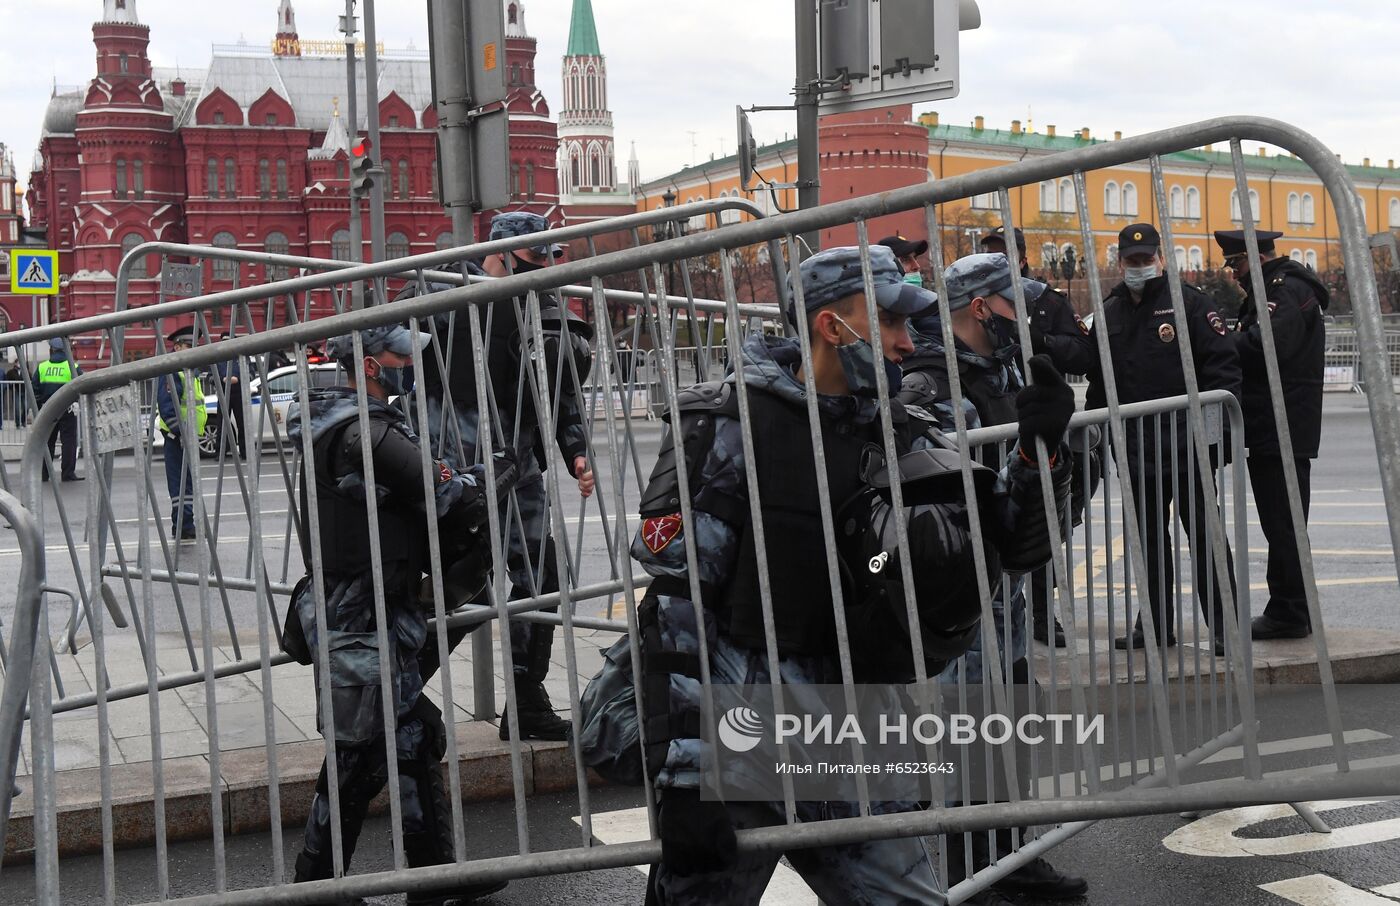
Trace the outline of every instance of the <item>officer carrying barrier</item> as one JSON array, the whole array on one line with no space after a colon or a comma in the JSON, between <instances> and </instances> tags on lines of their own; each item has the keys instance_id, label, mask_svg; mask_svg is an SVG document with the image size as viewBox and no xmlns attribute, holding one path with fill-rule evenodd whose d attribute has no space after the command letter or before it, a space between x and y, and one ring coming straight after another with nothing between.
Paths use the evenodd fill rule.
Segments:
<instances>
[{"instance_id":1,"label":"officer carrying barrier","mask_svg":"<svg viewBox=\"0 0 1400 906\"><path fill-rule=\"evenodd\" d=\"M116 365L68 383L37 416L41 432L73 401L84 408L94 476L87 484L86 539L51 565L37 523L14 519L24 552L0 712L0 745L15 777L27 723L36 899L59 903L61 880L55 709L94 710L106 902L295 903L408 891L418 902L515 878L648 864L665 902L709 902L758 882L741 870L783 853L817 885L842 883L819 866L833 863L875 885L912 876L923 899L957 902L1013 875L1094 820L1270 803L1326 799L1400 794L1394 769L1352 764L1295 474L1283 473L1305 587L1318 682L1298 694L1314 708L1333 763L1315 774L1270 775L1259 737L1274 727L1254 684L1244 465L1247 416L1232 393L1199 387L1191 343L1178 343L1185 394L1121 403L1107 333L1097 334L1104 407L1069 415L1059 374L1032 358L1023 281L978 284L1015 307L1019 373L1032 379L1020 423L975 427L955 360L954 305L968 291L931 248L950 395L942 409L892 405L900 376L880 362L919 297L892 290L888 256L869 245L868 220L922 209L930 236L941 236L938 204L994 192L1011 227L1010 188L1068 176L1087 209L1086 173L1145 158L1163 209L1162 155L1228 140L1245 195L1241 140L1270 141L1311 164L1336 204L1363 362L1380 369L1384 354L1363 219L1344 171L1317 141L1282 122L1220 119L850 201L673 238L548 264L554 230L203 296L93 324L91 330L196 312L194 348ZM290 349L296 372L287 412L261 411L274 442L182 462L193 487L193 544L170 538L152 473L154 430L131 387L236 359L265 379L271 352ZM780 715L867 714L873 702L888 716L980 715L982 727L1053 713L1078 729L1063 746L915 738L900 745L902 772L869 740L777 733ZM203 716L212 873L172 877L160 724L186 685ZM266 872L251 882L229 869L221 738L235 684L261 728L263 813L313 825L303 841L273 820ZM550 816L528 794L538 742L521 740L538 685L567 700L577 845L540 852L530 842ZM110 743L113 712L133 696L150 727L152 851L119 852L113 785L126 753ZM484 838L473 819L456 721L497 721L510 767L516 839ZM327 290L346 300L360 281L381 304L209 344L205 312ZM44 600L71 560L93 688L53 700L58 664ZM279 779L283 717L297 700L313 702L325 766L315 803L287 803ZM586 764L613 781L633 781L650 830L645 841L597 843ZM618 363L622 304L655 344L664 424L641 421L624 403L640 369ZM1388 385L1368 394L1393 545L1400 502L1400 417ZM387 786L392 870L358 874L348 857L374 785ZM855 250L803 268L800 233L854 224ZM33 432L21 471L25 509L39 519L63 498L40 488L43 443ZM1293 460L1270 324L1258 323L1283 462ZM1038 609L1013 603L1016 594L1049 595L1070 647L1032 646ZM373 445L406 422L421 440L400 484ZM1145 510L1181 499L1187 481L1187 519L1149 543ZM1188 335L1188 298L1175 271L1166 270L1174 336ZM1081 225L1096 325L1108 323L1097 280L1096 236ZM1265 298L1256 230L1246 214L1243 237L1255 298ZM466 282L444 265L495 256L505 273ZM695 347L697 387L687 388L670 364L679 345ZM311 671L293 668L284 654L293 622L304 632ZM717 268L721 299L696 298L689 275ZM523 627L557 627L563 662L531 660L552 643ZM800 769L818 758L846 765L822 787ZM1171 462L1149 472L1133 462L1150 438ZM839 430L841 406L866 413L855 445ZM510 251L544 247L545 266L519 273ZM412 291L393 303L374 281L405 273ZM841 860L842 847L882 841L863 866ZM1223 778L1205 763L1237 749L1240 771ZM762 251L764 280L736 280L736 269ZM317 449L330 421L353 442ZM317 381L319 371L356 384L347 395ZM1017 250L979 265L1018 272ZM184 431L195 436L192 391L185 390ZM723 331L688 331L705 311ZM336 693L316 698L316 677L331 677ZM511 351L504 387L492 355ZM412 356L418 388L407 387L402 360ZM581 298L574 322L557 296ZM309 347L335 360L313 370ZM366 544L362 570L343 559ZM586 363L573 336L591 334ZM112 656L129 639L135 660Z\"/></svg>"}]
</instances>

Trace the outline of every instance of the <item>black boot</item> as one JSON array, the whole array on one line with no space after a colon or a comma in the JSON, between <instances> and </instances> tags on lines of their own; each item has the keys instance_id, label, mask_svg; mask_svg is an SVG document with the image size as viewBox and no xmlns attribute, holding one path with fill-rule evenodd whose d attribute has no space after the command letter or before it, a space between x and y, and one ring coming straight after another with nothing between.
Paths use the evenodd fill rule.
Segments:
<instances>
[{"instance_id":1,"label":"black boot","mask_svg":"<svg viewBox=\"0 0 1400 906\"><path fill-rule=\"evenodd\" d=\"M1020 894L1039 899L1059 900L1080 898L1087 894L1089 884L1082 878L1065 874L1055 869L1044 858L1036 858L993 884L993 888L1006 894Z\"/></svg>"},{"instance_id":2,"label":"black boot","mask_svg":"<svg viewBox=\"0 0 1400 906\"><path fill-rule=\"evenodd\" d=\"M548 741L564 741L570 737L571 725L556 714L543 683L521 678L515 682L517 711L521 732L521 738ZM498 737L503 741L510 740L510 726L507 715L502 714Z\"/></svg>"},{"instance_id":3,"label":"black boot","mask_svg":"<svg viewBox=\"0 0 1400 906\"><path fill-rule=\"evenodd\" d=\"M415 868L453 863L454 859L452 845L451 809L438 764L420 762L408 771L418 785L420 805L423 811L424 832L404 834L404 853L409 866ZM505 880L492 882L460 884L432 891L409 892L406 906L443 906L455 902L473 902L507 887Z\"/></svg>"},{"instance_id":4,"label":"black boot","mask_svg":"<svg viewBox=\"0 0 1400 906\"><path fill-rule=\"evenodd\" d=\"M295 867L294 883L330 879L334 877L331 857L327 855L314 854L304 849L296 858ZM319 902L318 906L364 906L364 901L356 897L343 897Z\"/></svg>"}]
</instances>

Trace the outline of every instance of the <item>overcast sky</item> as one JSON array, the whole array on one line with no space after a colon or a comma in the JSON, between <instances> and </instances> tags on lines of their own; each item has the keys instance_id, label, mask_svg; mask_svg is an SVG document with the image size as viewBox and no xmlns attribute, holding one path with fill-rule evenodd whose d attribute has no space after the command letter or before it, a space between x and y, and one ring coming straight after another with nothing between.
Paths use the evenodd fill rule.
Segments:
<instances>
[{"instance_id":1,"label":"overcast sky","mask_svg":"<svg viewBox=\"0 0 1400 906\"><path fill-rule=\"evenodd\" d=\"M1070 3L1035 0L980 0L982 29L962 34L961 96L916 107L916 111L936 109L944 123L969 124L980 113L995 128L1032 115L1038 131L1053 123L1063 132L1089 125L1095 136L1129 135L1225 114L1278 116L1313 133L1349 161L1400 159L1400 95L1394 59L1400 47L1400 4L1392 0L1330 0L1326 2L1080 0ZM608 62L610 102L616 126L619 177L635 141L644 179L659 177L691 162L734 150L734 104L784 104L793 81L793 5L783 0L593 0L600 43ZM101 16L102 0L0 0L0 35L7 36L7 52L0 56L0 141L12 148L24 185L52 84L85 85L95 72L90 24ZM134 0L141 20L151 27L151 55L157 65L207 66L211 44L245 40L266 47L274 33L278 0ZM560 98L559 58L565 48L572 0L526 0L527 26L538 40L537 81L555 111ZM425 0L378 0L378 36L388 47L427 46ZM344 0L294 0L302 38L333 38ZM759 142L778 139L795 128L790 112L754 116Z\"/></svg>"}]
</instances>

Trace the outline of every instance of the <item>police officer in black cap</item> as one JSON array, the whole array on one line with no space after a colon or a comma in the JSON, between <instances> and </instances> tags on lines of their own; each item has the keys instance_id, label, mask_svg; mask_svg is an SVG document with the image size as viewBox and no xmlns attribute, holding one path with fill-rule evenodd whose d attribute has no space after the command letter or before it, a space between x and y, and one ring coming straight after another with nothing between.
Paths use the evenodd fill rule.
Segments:
<instances>
[{"instance_id":1,"label":"police officer in black cap","mask_svg":"<svg viewBox=\"0 0 1400 906\"><path fill-rule=\"evenodd\" d=\"M1216 489L1204 487L1197 467L1188 468L1187 412L1179 410L1173 419L1145 418L1140 433L1135 425L1127 434L1127 454L1134 490L1146 529L1143 539L1149 589L1159 639L1169 645L1176 644L1171 594L1174 554L1165 548L1170 538L1169 512L1175 487L1186 500L1177 500L1177 515L1195 542L1193 587L1216 637L1216 652L1223 653L1222 602L1207 541L1207 506L1215 507ZM1106 329L1120 403L1129 403L1186 395L1174 310L1156 228L1146 223L1135 223L1119 233L1118 254L1124 280L1114 287L1104 302L1105 324L1095 324L1091 333ZM1211 297L1191 285L1181 285L1197 382L1200 391L1223 389L1239 395L1241 382L1238 355ZM1097 366L1090 372L1086 408L1104 408L1107 402L1102 369ZM1116 648L1145 647L1140 615L1131 634L1115 641ZM1234 578L1227 544L1227 568L1233 592Z\"/></svg>"},{"instance_id":2,"label":"police officer in black cap","mask_svg":"<svg viewBox=\"0 0 1400 906\"><path fill-rule=\"evenodd\" d=\"M1289 507L1282 460L1265 364L1264 342L1260 326L1261 307L1255 298L1243 230L1215 231L1225 264L1244 291L1245 299L1233 337L1240 359L1243 381L1242 398L1249 472L1261 526L1269 545L1267 575L1270 597L1263 614L1252 619L1251 636L1257 640L1306 637L1311 631L1304 579ZM1278 258L1274 246L1280 232L1256 232L1268 314L1271 323L1304 518L1309 510L1311 460L1319 454L1325 338L1323 314L1331 299L1328 290L1312 270L1288 258Z\"/></svg>"},{"instance_id":3,"label":"police officer in black cap","mask_svg":"<svg viewBox=\"0 0 1400 906\"><path fill-rule=\"evenodd\" d=\"M922 287L924 283L922 271L923 263L919 260L928 252L929 244L927 240L910 240L897 234L880 240L877 244L889 248L894 254L899 267L904 272L904 282L910 284Z\"/></svg>"},{"instance_id":4,"label":"police officer in black cap","mask_svg":"<svg viewBox=\"0 0 1400 906\"><path fill-rule=\"evenodd\" d=\"M1033 303L1028 301L1032 345L1034 354L1046 353L1062 374L1079 375L1087 374L1095 360L1092 342L1089 338L1089 329L1076 313L1067 295L1054 287L1048 287ZM999 226L980 238L981 251L988 253L1006 253L1005 228ZM1024 233L1020 228L1012 228L1018 249L1022 276L1029 276Z\"/></svg>"}]
</instances>

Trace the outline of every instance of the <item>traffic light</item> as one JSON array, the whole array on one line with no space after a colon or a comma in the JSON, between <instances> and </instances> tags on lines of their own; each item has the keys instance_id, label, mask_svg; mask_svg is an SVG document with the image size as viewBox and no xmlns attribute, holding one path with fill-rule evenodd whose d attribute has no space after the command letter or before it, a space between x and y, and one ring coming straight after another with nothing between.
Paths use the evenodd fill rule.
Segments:
<instances>
[{"instance_id":1,"label":"traffic light","mask_svg":"<svg viewBox=\"0 0 1400 906\"><path fill-rule=\"evenodd\" d=\"M364 196L369 194L373 181L371 171L374 167L374 163L369 153L370 149L369 142L365 141L351 148L351 165L350 190L353 195Z\"/></svg>"}]
</instances>

